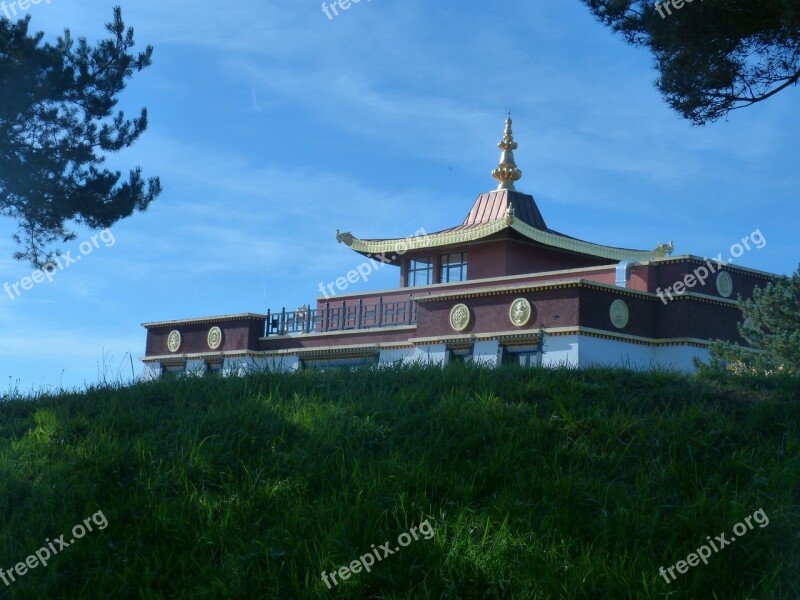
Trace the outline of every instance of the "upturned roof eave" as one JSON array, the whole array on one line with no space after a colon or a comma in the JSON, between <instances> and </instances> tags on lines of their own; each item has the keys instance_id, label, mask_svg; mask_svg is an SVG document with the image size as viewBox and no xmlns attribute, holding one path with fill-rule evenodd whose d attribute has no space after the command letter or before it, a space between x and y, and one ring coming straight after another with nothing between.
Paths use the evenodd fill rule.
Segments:
<instances>
[{"instance_id":1,"label":"upturned roof eave","mask_svg":"<svg viewBox=\"0 0 800 600\"><path fill-rule=\"evenodd\" d=\"M337 233L337 241L344 243L351 249L365 256L384 256L391 262L408 251L443 247L478 241L507 229L515 231L527 239L548 247L604 259L619 261L627 260L638 262L653 260L672 253L672 245L660 244L652 251L610 247L565 236L553 231L536 228L508 214L503 217L474 227L448 229L422 236L410 238L378 239L360 239L349 233Z\"/></svg>"}]
</instances>

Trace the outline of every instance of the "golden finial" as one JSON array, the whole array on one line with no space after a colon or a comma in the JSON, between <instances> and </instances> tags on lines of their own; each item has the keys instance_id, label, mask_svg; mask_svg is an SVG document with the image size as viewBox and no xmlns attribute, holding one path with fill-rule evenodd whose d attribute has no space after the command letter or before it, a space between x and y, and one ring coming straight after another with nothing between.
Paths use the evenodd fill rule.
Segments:
<instances>
[{"instance_id":1,"label":"golden finial","mask_svg":"<svg viewBox=\"0 0 800 600\"><path fill-rule=\"evenodd\" d=\"M505 129L503 138L498 144L498 148L502 150L500 164L492 172L493 178L500 182L497 189L515 190L514 182L518 181L522 176L522 172L518 169L513 156L513 150L517 150L518 144L513 140L512 125L512 119L509 111L508 117L505 123Z\"/></svg>"}]
</instances>

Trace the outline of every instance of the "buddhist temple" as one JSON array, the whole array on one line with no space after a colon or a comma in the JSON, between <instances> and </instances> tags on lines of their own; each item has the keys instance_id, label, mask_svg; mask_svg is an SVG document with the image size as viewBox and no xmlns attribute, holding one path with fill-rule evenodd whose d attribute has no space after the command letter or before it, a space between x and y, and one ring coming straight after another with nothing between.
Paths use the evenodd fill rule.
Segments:
<instances>
[{"instance_id":1,"label":"buddhist temple","mask_svg":"<svg viewBox=\"0 0 800 600\"><path fill-rule=\"evenodd\" d=\"M387 290L330 295L326 292L312 304L289 310L204 317L146 323L145 378L174 373L242 373L250 369L294 369L388 363L468 361L490 366L511 362L527 366L620 366L645 369L660 368L692 371L694 356L706 360L709 341L720 339L745 344L736 327L741 318L735 297L751 297L754 288L773 279L771 274L688 254L673 257L673 244L658 243L651 251L614 247L577 239L549 228L533 196L517 190L522 174L515 161L512 122L509 114L499 146L501 159L492 173L497 189L479 194L461 223L437 232L418 231L414 236L394 239L364 238L337 230L335 239L366 264L377 261L398 268L398 286Z\"/></svg>"}]
</instances>

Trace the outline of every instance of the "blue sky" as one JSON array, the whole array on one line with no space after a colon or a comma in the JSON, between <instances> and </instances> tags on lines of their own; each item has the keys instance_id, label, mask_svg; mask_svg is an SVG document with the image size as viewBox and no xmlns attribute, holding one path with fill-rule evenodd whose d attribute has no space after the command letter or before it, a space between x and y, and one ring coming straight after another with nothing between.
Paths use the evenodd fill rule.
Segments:
<instances>
[{"instance_id":1,"label":"blue sky","mask_svg":"<svg viewBox=\"0 0 800 600\"><path fill-rule=\"evenodd\" d=\"M122 6L125 22L135 28L138 45L154 45L154 66L135 76L120 101L130 115L147 106L151 127L136 146L112 157L108 165L124 170L139 164L147 175L160 175L165 191L146 213L137 214L112 228L114 245L99 244L77 262L16 298L0 297L0 389L47 390L140 374L145 335L141 322L294 307L317 298L319 283L344 275L363 260L334 239L336 227L362 237L407 236L422 227L429 232L461 223L478 193L495 188L489 173L497 162L505 112L512 110L522 178L517 188L534 195L550 228L601 244L649 249L674 239L677 253L715 256L758 228L768 244L739 258L738 265L789 274L798 266L798 90L792 89L704 128L693 127L667 108L654 88L653 58L644 50L630 47L594 20L579 0L427 3L420 0L364 0L329 20L317 0L216 2L139 0ZM93 41L103 35L115 2L51 0L30 7L31 27L52 38L66 28ZM12 260L14 222L0 220L0 267L3 281L14 283L31 274L31 266ZM394 287L399 274L389 267L347 291ZM94 232L78 229L78 239L62 247L74 256Z\"/></svg>"}]
</instances>

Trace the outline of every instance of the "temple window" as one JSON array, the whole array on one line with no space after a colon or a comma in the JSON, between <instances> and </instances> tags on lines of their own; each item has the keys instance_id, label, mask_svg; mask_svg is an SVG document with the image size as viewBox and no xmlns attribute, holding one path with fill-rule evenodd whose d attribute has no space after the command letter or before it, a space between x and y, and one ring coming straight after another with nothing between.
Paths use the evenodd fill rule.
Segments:
<instances>
[{"instance_id":1,"label":"temple window","mask_svg":"<svg viewBox=\"0 0 800 600\"><path fill-rule=\"evenodd\" d=\"M408 276L408 286L410 287L428 285L432 283L433 269L432 261L430 257L427 258L413 259L409 261Z\"/></svg>"},{"instance_id":2,"label":"temple window","mask_svg":"<svg viewBox=\"0 0 800 600\"><path fill-rule=\"evenodd\" d=\"M440 279L441 283L458 282L467 281L467 264L466 253L455 253L441 256L441 275Z\"/></svg>"}]
</instances>

